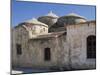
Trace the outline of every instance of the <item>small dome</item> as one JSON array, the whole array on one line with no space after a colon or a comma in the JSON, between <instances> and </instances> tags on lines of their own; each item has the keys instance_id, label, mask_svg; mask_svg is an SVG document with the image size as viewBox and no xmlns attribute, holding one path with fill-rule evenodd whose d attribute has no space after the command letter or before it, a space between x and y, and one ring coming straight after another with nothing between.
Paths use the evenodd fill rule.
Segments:
<instances>
[{"instance_id":1,"label":"small dome","mask_svg":"<svg viewBox=\"0 0 100 75\"><path fill-rule=\"evenodd\" d=\"M47 14L47 15L39 17L38 20L43 23L47 24L49 27L56 23L58 19L58 16L51 11Z\"/></svg>"},{"instance_id":2,"label":"small dome","mask_svg":"<svg viewBox=\"0 0 100 75\"><path fill-rule=\"evenodd\" d=\"M26 21L24 22L26 23L31 23L35 25L40 25L49 26L41 22L34 18Z\"/></svg>"}]
</instances>

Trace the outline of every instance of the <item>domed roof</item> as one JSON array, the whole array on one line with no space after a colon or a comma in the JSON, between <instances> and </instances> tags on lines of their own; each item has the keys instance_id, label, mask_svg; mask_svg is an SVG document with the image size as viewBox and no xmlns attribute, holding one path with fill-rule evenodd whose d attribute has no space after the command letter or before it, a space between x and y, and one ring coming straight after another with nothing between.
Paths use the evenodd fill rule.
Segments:
<instances>
[{"instance_id":1,"label":"domed roof","mask_svg":"<svg viewBox=\"0 0 100 75\"><path fill-rule=\"evenodd\" d=\"M38 21L39 21L46 24L50 27L52 25L56 23L59 17L51 11L46 15L38 17Z\"/></svg>"},{"instance_id":2,"label":"domed roof","mask_svg":"<svg viewBox=\"0 0 100 75\"><path fill-rule=\"evenodd\" d=\"M76 17L85 19L86 18L75 13L71 13L63 17Z\"/></svg>"},{"instance_id":3,"label":"domed roof","mask_svg":"<svg viewBox=\"0 0 100 75\"><path fill-rule=\"evenodd\" d=\"M26 23L31 23L35 25L40 25L49 26L41 22L34 18L26 21L24 22Z\"/></svg>"},{"instance_id":4,"label":"domed roof","mask_svg":"<svg viewBox=\"0 0 100 75\"><path fill-rule=\"evenodd\" d=\"M74 25L84 22L88 21L82 16L78 15L74 13L70 13L70 14L60 17L57 21L57 23L52 26L51 29L54 28L60 27L64 27L66 25Z\"/></svg>"}]
</instances>

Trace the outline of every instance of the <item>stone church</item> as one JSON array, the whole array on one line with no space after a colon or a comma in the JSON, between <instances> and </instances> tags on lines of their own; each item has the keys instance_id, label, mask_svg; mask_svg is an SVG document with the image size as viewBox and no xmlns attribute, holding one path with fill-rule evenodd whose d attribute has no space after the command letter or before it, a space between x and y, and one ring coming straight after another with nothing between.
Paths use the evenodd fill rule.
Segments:
<instances>
[{"instance_id":1,"label":"stone church","mask_svg":"<svg viewBox=\"0 0 100 75\"><path fill-rule=\"evenodd\" d=\"M70 69L95 69L96 67L96 21L94 20L89 21L84 17L74 13L71 13L60 17L55 14L52 11L47 14L48 15L41 16L36 19L31 19L24 22L20 23L15 27L12 30L12 66L15 67L23 67L42 68L47 68L49 69L54 68L58 68L65 69L63 68Z\"/></svg>"}]
</instances>

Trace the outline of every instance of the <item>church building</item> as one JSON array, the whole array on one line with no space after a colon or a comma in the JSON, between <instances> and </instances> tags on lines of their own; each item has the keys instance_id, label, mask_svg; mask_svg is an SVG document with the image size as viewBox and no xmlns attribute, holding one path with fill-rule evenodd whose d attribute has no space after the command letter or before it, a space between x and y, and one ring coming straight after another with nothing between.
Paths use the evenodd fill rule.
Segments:
<instances>
[{"instance_id":1,"label":"church building","mask_svg":"<svg viewBox=\"0 0 100 75\"><path fill-rule=\"evenodd\" d=\"M74 13L72 13L62 16L58 16L51 11L51 12L46 15L38 17L37 19L34 18L18 24L17 26L12 29L12 66L15 67L25 67L40 68L44 68L51 69L55 68L62 69L69 69L67 70L76 69L95 69L96 67L96 21L94 20L89 21L84 17Z\"/></svg>"}]
</instances>

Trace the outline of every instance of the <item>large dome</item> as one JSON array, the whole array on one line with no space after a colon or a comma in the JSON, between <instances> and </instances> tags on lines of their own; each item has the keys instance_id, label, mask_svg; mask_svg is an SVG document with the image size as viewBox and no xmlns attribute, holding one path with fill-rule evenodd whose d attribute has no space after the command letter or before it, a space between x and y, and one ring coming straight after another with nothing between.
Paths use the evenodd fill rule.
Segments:
<instances>
[{"instance_id":1,"label":"large dome","mask_svg":"<svg viewBox=\"0 0 100 75\"><path fill-rule=\"evenodd\" d=\"M47 14L47 15L39 17L38 19L39 21L44 23L48 25L50 27L51 26L57 22L58 16L51 11Z\"/></svg>"},{"instance_id":2,"label":"large dome","mask_svg":"<svg viewBox=\"0 0 100 75\"><path fill-rule=\"evenodd\" d=\"M65 30L64 26L67 25L73 25L78 24L84 22L86 22L86 19L84 17L74 13L70 13L70 14L63 16L59 18L58 19L56 23L52 26L49 28L49 32L55 31L59 31L57 30L61 31Z\"/></svg>"},{"instance_id":3,"label":"large dome","mask_svg":"<svg viewBox=\"0 0 100 75\"><path fill-rule=\"evenodd\" d=\"M63 16L58 19L57 24L59 26L61 26L65 24L68 25L77 24L82 22L86 22L86 19L84 17L74 13L70 13L70 14Z\"/></svg>"}]
</instances>

